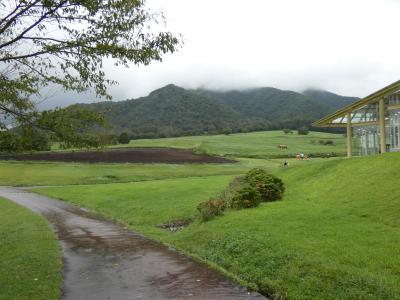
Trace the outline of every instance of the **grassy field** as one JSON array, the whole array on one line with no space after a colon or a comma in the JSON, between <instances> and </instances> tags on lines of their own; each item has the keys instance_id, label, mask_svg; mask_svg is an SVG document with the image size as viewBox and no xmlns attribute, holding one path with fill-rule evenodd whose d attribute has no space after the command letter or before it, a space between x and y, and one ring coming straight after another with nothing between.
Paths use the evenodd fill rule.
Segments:
<instances>
[{"instance_id":1,"label":"grassy field","mask_svg":"<svg viewBox=\"0 0 400 300\"><path fill-rule=\"evenodd\" d=\"M214 136L132 141L128 146L192 148L202 152L238 157L238 164L185 164L181 165L159 164L104 164L0 162L0 185L47 186L32 189L36 192L65 200L89 208L145 234L222 269L239 281L268 295L292 299L400 299L400 218L400 191L397 187L400 176L400 154L388 154L376 157L345 159L314 159L306 161L289 160L289 169L282 168L283 159L267 159L279 155L291 155L298 152L313 153L345 153L344 138L340 135L313 133L307 136L289 135L277 131ZM265 204L257 208L231 212L205 223L196 220L197 204L219 194L231 179L256 166L265 168L283 179L287 188L283 201ZM192 223L181 231L174 233L155 226L175 219L193 219ZM322 145L317 141L330 139L335 143L330 146ZM277 150L277 144L287 144L288 150ZM6 210L8 215L14 215L18 212ZM4 254L0 252L1 262ZM25 234L33 234L28 230Z\"/></svg>"},{"instance_id":2,"label":"grassy field","mask_svg":"<svg viewBox=\"0 0 400 300\"><path fill-rule=\"evenodd\" d=\"M34 162L0 161L0 185L17 186L54 186L71 185L102 184L122 182L133 182L164 179L169 178L177 178L242 174L252 168L259 166L275 172L281 168L283 159L263 159L239 158L237 163L227 164L97 164L75 163ZM310 163L310 161L300 161L293 159L289 159L290 165L304 165ZM324 159L314 159L313 161L326 160ZM329 158L332 160L337 158Z\"/></svg>"},{"instance_id":3,"label":"grassy field","mask_svg":"<svg viewBox=\"0 0 400 300\"><path fill-rule=\"evenodd\" d=\"M4 199L0 199L0 291L0 300L7 300L15 299L22 300L28 300L59 299L61 292L61 262L59 249L53 233L48 224L39 216L31 212L26 209Z\"/></svg>"},{"instance_id":4,"label":"grassy field","mask_svg":"<svg viewBox=\"0 0 400 300\"><path fill-rule=\"evenodd\" d=\"M131 182L172 178L193 177L219 175L225 175L240 174L257 165L266 166L270 169L278 169L283 160L240 159L239 163L227 164L94 164L76 163L28 162L6 161L0 162L0 185L22 186L43 185L63 185L86 184L102 184L116 182Z\"/></svg>"},{"instance_id":5,"label":"grassy field","mask_svg":"<svg viewBox=\"0 0 400 300\"><path fill-rule=\"evenodd\" d=\"M244 133L225 135L203 136L180 137L176 138L150 139L133 140L126 146L133 147L161 147L190 148L205 153L239 157L272 158L279 156L294 156L298 153L302 152L306 154L334 153L344 156L346 153L346 141L342 134L335 134L315 132L310 132L309 135L299 135L295 132L292 134L284 134L283 131L265 131L261 132ZM321 141L331 140L334 145L322 145L318 142ZM280 144L287 145L288 149L277 149ZM357 144L355 140L353 150L357 154Z\"/></svg>"},{"instance_id":6,"label":"grassy field","mask_svg":"<svg viewBox=\"0 0 400 300\"><path fill-rule=\"evenodd\" d=\"M230 212L207 223L194 222L187 228L175 234L154 225L176 218L193 218L198 203L220 192L234 175L220 175L167 179L154 181L77 186L72 189L65 187L52 187L33 190L41 193L66 200L92 209L125 223L132 228L223 268L249 285L269 295L278 295L291 299L400 299L400 222L398 217L400 213L400 191L397 186L400 175L400 154L388 154L383 156L342 160L317 160L292 164L287 171L277 167L270 170L283 178L287 189L283 201L263 205L259 208Z\"/></svg>"}]
</instances>

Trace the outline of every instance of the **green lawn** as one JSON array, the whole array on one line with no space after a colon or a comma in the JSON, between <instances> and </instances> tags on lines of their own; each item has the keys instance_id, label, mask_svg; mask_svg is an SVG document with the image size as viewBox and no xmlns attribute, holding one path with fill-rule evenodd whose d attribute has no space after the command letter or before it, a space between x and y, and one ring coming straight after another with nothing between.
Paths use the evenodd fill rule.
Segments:
<instances>
[{"instance_id":1,"label":"green lawn","mask_svg":"<svg viewBox=\"0 0 400 300\"><path fill-rule=\"evenodd\" d=\"M346 141L342 134L332 134L328 133L312 132L308 135L299 135L295 132L292 134L284 134L283 131L266 131L262 132L243 133L226 135L202 136L181 137L175 138L151 139L132 140L127 146L132 147L160 147L191 148L206 153L239 157L248 157L271 158L290 155L291 156L301 152L306 154L335 153L344 156L346 153ZM319 140L332 140L334 145L323 145L319 144ZM288 145L288 149L283 150L276 148L280 144ZM354 153L357 153L357 144L354 140Z\"/></svg>"},{"instance_id":2,"label":"green lawn","mask_svg":"<svg viewBox=\"0 0 400 300\"><path fill-rule=\"evenodd\" d=\"M228 164L181 164L177 165L171 164L91 164L69 163L16 162L0 162L0 185L26 186L39 185L55 185L90 184L118 182L128 182L195 176L225 175L242 173L256 164L258 164L258 160L244 160L240 163ZM276 168L280 162L270 162L270 164ZM264 160L260 163L264 164Z\"/></svg>"},{"instance_id":3,"label":"green lawn","mask_svg":"<svg viewBox=\"0 0 400 300\"><path fill-rule=\"evenodd\" d=\"M207 223L195 222L180 232L174 233L154 227L155 225L175 218L191 218L195 213L197 204L222 190L233 175L179 178L144 182L78 186L73 188L63 187L42 188L35 191L76 203L100 212L125 223L130 227L219 266L266 294L279 295L291 299L400 299L400 191L397 186L400 175L400 154L388 154L375 157L304 162L293 164L286 170L275 168L270 169L283 178L287 189L283 201L263 205L259 208L230 212Z\"/></svg>"},{"instance_id":4,"label":"green lawn","mask_svg":"<svg viewBox=\"0 0 400 300\"><path fill-rule=\"evenodd\" d=\"M204 176L225 175L242 174L251 168L258 166L262 166L271 170L279 170L284 159L276 159L270 160L246 158L240 158L238 163L226 164L96 164L74 163L32 162L0 161L0 185L19 186L73 185L96 184L100 184L120 182L132 182L173 178L197 177ZM293 159L288 161L293 165L299 164L302 165L309 163L305 161L297 161Z\"/></svg>"},{"instance_id":5,"label":"green lawn","mask_svg":"<svg viewBox=\"0 0 400 300\"><path fill-rule=\"evenodd\" d=\"M0 198L0 299L3 300L28 300L59 299L61 292L61 260L59 248L52 231L47 223L41 217L26 209L4 199Z\"/></svg>"},{"instance_id":6,"label":"green lawn","mask_svg":"<svg viewBox=\"0 0 400 300\"><path fill-rule=\"evenodd\" d=\"M216 196L218 193L234 176L230 175L224 175L220 176L194 177L141 182L88 185L76 186L73 188L48 187L44 188L34 188L33 191L64 200L87 207L103 214L112 219L120 220L138 230L148 233L150 232L160 236L165 235L165 230L156 228L155 225L177 219L185 219L195 217L196 209L197 204L205 200L209 197Z\"/></svg>"}]
</instances>

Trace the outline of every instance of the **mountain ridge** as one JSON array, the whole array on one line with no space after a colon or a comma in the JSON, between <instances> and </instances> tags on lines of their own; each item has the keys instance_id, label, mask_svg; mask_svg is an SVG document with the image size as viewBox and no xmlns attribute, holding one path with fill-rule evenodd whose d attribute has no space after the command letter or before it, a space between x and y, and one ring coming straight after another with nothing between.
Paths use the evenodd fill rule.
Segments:
<instances>
[{"instance_id":1,"label":"mountain ridge","mask_svg":"<svg viewBox=\"0 0 400 300\"><path fill-rule=\"evenodd\" d=\"M76 104L88 109L104 113L110 122L112 128L107 130L115 135L125 131L133 138L170 137L174 136L212 134L279 129L284 127L295 129L302 126L308 126L317 119L333 111L358 99L359 98L342 96L323 90L309 89L301 93L269 87L242 90L216 91L201 89L194 90L183 88L173 84L169 84L153 91L147 96L115 102L106 101L88 104Z\"/></svg>"}]
</instances>

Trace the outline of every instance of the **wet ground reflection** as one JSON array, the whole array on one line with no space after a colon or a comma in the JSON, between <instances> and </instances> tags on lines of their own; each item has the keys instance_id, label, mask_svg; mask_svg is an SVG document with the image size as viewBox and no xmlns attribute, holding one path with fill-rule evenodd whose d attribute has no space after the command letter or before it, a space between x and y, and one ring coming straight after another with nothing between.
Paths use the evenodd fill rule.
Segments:
<instances>
[{"instance_id":1,"label":"wet ground reflection","mask_svg":"<svg viewBox=\"0 0 400 300\"><path fill-rule=\"evenodd\" d=\"M212 270L175 251L148 239L141 235L125 229L85 210L77 208L64 202L55 200L19 189L6 187L0 187L0 195L29 208L45 216L53 226L58 236L63 250L64 270L63 299L86 300L95 300L108 299L117 300L142 299L266 299L257 293L248 293L245 289L234 284L219 273Z\"/></svg>"}]
</instances>

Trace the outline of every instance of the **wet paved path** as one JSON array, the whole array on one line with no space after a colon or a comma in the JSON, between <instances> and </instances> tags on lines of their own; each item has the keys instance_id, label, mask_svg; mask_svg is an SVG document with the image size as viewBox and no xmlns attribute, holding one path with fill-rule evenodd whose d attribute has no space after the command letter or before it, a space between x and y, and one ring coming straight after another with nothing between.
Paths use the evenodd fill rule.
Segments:
<instances>
[{"instance_id":1,"label":"wet paved path","mask_svg":"<svg viewBox=\"0 0 400 300\"><path fill-rule=\"evenodd\" d=\"M243 288L237 286L220 274L206 267L179 253L148 239L141 235L122 228L87 211L63 202L15 188L5 187L0 187L0 196L6 198L31 209L47 218L54 228L58 236L63 252L64 268L63 299L84 300L100 300L104 299L119 300L144 299L266 299L260 295L255 293L249 293Z\"/></svg>"}]
</instances>

